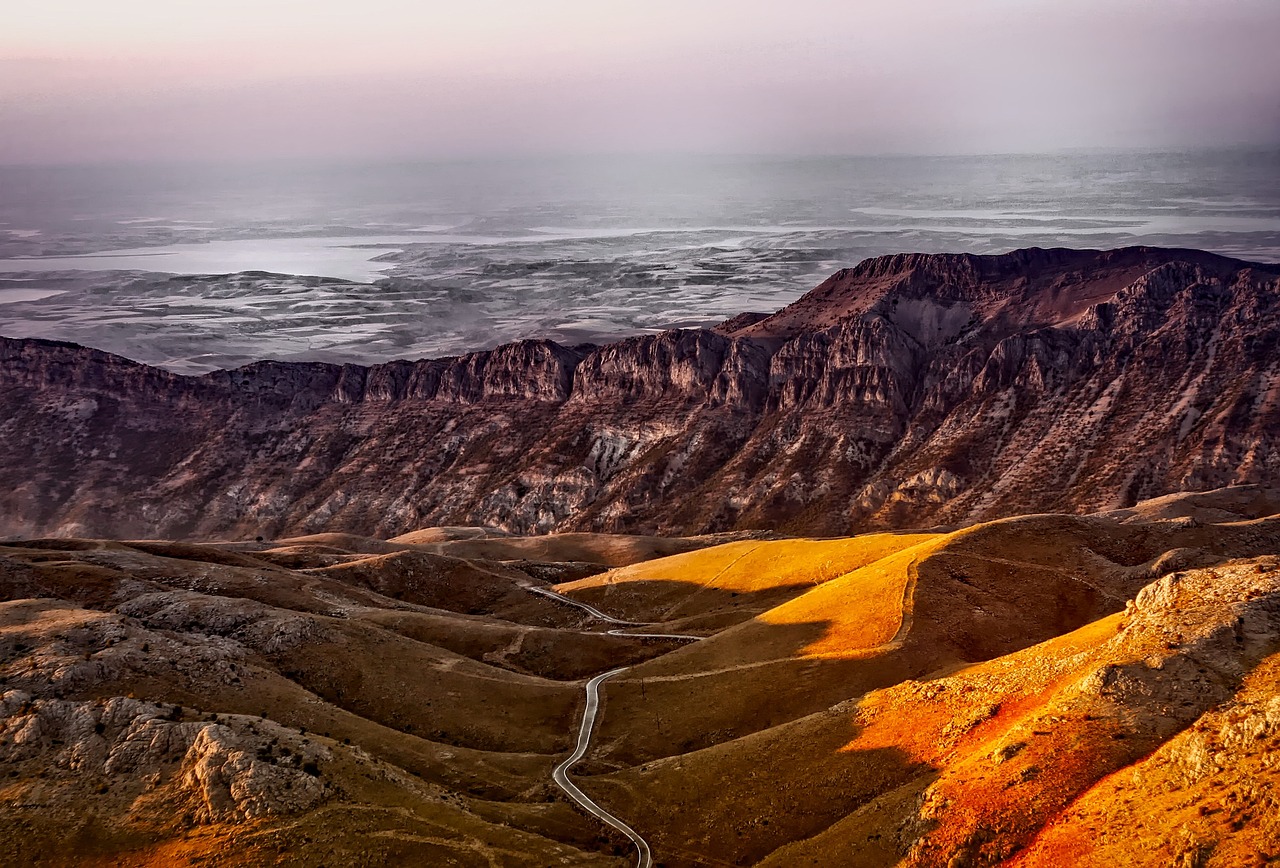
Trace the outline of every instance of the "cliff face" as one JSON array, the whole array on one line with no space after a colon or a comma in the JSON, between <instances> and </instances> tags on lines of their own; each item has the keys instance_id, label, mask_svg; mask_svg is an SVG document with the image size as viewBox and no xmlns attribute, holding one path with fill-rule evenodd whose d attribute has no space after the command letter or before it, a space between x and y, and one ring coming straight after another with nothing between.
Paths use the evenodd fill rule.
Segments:
<instances>
[{"instance_id":1,"label":"cliff face","mask_svg":"<svg viewBox=\"0 0 1280 868\"><path fill-rule=\"evenodd\" d=\"M217 537L341 530L385 536L428 525L489 524L524 533L569 529L690 533L757 526L813 534L845 534L875 527L968 522L1018 513L1112 508L1171 491L1280 480L1280 270L1191 251L1130 248L1116 251L1025 250L999 256L909 255L877 258L839 272L805 297L771 317L740 316L716 330L680 330L586 349L530 340L450 359L361 366L265 362L201 377L182 377L79 346L0 338L0 535Z\"/></svg>"}]
</instances>

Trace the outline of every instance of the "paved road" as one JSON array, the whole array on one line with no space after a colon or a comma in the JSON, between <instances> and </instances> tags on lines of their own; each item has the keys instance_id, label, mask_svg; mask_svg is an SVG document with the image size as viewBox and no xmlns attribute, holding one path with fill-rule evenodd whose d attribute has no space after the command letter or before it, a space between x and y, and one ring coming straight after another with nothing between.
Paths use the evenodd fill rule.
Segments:
<instances>
[{"instance_id":1,"label":"paved road","mask_svg":"<svg viewBox=\"0 0 1280 868\"><path fill-rule=\"evenodd\" d=\"M620 819L602 808L573 783L568 776L569 770L584 757L588 749L599 706L600 685L605 681L627 671L630 667L621 667L591 678L586 685L586 704L574 752L553 769L553 780L563 791L586 811L627 836L635 845L637 852L637 868L651 868L653 863L649 845L637 832ZM593 616L611 623L635 627L650 625L613 618L592 606L547 589L526 585L527 590L585 610ZM607 631L612 635L670 639L688 641L699 641L706 637L678 634L646 633L630 633L620 629Z\"/></svg>"},{"instance_id":2,"label":"paved road","mask_svg":"<svg viewBox=\"0 0 1280 868\"><path fill-rule=\"evenodd\" d=\"M611 623L628 626L648 626L644 623L622 620L606 614L591 605L568 597L546 588L528 585L524 588L531 592L550 598L559 602L574 606L587 612L597 618Z\"/></svg>"},{"instance_id":3,"label":"paved road","mask_svg":"<svg viewBox=\"0 0 1280 868\"><path fill-rule=\"evenodd\" d=\"M591 605L565 596L549 589L528 585L524 588L529 591L584 610L593 616L608 622L633 627L649 626L649 623L626 621L608 615ZM623 628L606 631L608 635L666 639L689 641L700 641L707 637L685 634L647 633L629 632Z\"/></svg>"},{"instance_id":4,"label":"paved road","mask_svg":"<svg viewBox=\"0 0 1280 868\"><path fill-rule=\"evenodd\" d=\"M637 832L621 820L601 807L575 785L568 777L567 771L585 756L588 748L598 709L600 684L606 680L627 671L628 667L621 667L592 678L586 685L586 706L574 752L553 770L553 781L587 811L605 823L626 835L637 846L637 868L652 868L652 858L649 845Z\"/></svg>"},{"instance_id":5,"label":"paved road","mask_svg":"<svg viewBox=\"0 0 1280 868\"><path fill-rule=\"evenodd\" d=\"M607 635L622 636L627 636L643 638L652 638L669 639L691 641L700 641L707 637L683 634L647 633L641 633L629 632L623 629L608 630Z\"/></svg>"}]
</instances>

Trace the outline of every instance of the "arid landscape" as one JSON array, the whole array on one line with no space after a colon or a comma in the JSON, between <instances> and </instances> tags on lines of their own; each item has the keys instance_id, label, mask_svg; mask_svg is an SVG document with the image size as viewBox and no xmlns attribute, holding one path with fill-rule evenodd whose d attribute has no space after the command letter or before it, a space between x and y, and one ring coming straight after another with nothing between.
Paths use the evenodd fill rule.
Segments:
<instances>
[{"instance_id":1,"label":"arid landscape","mask_svg":"<svg viewBox=\"0 0 1280 868\"><path fill-rule=\"evenodd\" d=\"M644 838L657 865L1265 865L1280 852L1280 492L1254 486L1166 497L1095 515L1041 514L980 523L962 529L804 540L766 534L681 538L570 534L523 538L479 529L429 528L390 541L335 533L289 539L210 543L33 538L0 546L0 860L9 865L634 865L632 843L577 807L552 781L552 768L573 749L589 677L626 667L604 683L585 756L569 770L574 785ZM574 603L636 625L618 627ZM627 633L674 634L697 639L635 638Z\"/></svg>"},{"instance_id":2,"label":"arid landscape","mask_svg":"<svg viewBox=\"0 0 1280 868\"><path fill-rule=\"evenodd\" d=\"M492 527L523 535L570 531L682 535L743 530L840 537L865 530L952 526L1034 512L1091 512L1177 491L1262 483L1280 478L1280 267L1191 250L1134 247L1108 251L1030 248L997 255L899 255L874 258L842 270L773 315L742 314L713 329L673 330L597 346L526 340L460 356L365 366L271 361L189 377L74 344L0 337L0 433L9 457L0 466L0 535L187 539L279 537L338 531L385 539L432 525Z\"/></svg>"},{"instance_id":3,"label":"arid landscape","mask_svg":"<svg viewBox=\"0 0 1280 868\"><path fill-rule=\"evenodd\" d=\"M610 0L103 2L40 0L0 11L0 868L1280 868L1280 1L967 0Z\"/></svg>"},{"instance_id":4,"label":"arid landscape","mask_svg":"<svg viewBox=\"0 0 1280 868\"><path fill-rule=\"evenodd\" d=\"M364 367L270 362L190 378L63 342L0 339L1 469L0 564L0 862L16 865L778 865L861 866L1266 865L1280 859L1280 492L1279 270L1196 251L1131 248L1114 251L1027 250L995 256L893 256L844 269L775 315L743 314L712 330L674 331L594 348L532 340L455 358Z\"/></svg>"}]
</instances>

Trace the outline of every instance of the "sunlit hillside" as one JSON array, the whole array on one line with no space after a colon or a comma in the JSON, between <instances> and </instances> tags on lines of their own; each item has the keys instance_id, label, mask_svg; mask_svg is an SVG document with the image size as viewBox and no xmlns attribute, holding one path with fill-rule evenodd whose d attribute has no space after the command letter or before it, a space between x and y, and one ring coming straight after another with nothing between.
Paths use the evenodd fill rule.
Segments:
<instances>
[{"instance_id":1,"label":"sunlit hillside","mask_svg":"<svg viewBox=\"0 0 1280 868\"><path fill-rule=\"evenodd\" d=\"M1121 514L1026 516L953 531L830 539L644 541L593 537L541 541L539 550L573 559L534 561L532 545L492 533L440 528L392 542L345 536L219 544L53 539L12 542L0 547L0 805L0 854L7 864L355 864L372 859L411 864L627 865L633 844L570 800L551 776L578 738L587 678L622 668L603 684L585 756L570 772L589 797L648 841L657 864L1029 865L1235 865L1280 851L1274 753L1277 655L1280 651L1280 516L1268 516L1274 493L1246 489L1144 503Z\"/></svg>"}]
</instances>

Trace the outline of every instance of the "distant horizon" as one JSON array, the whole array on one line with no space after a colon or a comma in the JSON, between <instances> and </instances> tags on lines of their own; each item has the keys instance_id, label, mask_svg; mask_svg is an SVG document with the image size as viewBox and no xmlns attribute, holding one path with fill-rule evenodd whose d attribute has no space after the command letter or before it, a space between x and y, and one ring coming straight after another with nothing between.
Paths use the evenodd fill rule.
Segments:
<instances>
[{"instance_id":1,"label":"distant horizon","mask_svg":"<svg viewBox=\"0 0 1280 868\"><path fill-rule=\"evenodd\" d=\"M580 0L472 0L468 4L374 0L359 4L289 0L226 0L215 5L175 4L152 0L50 0L6 10L0 50L0 164L110 164L120 161L306 159L439 158L636 153L911 155L1047 154L1061 149L1172 148L1280 144L1280 5L1272 0L988 0L865 0L840 5L829 0L621 0L607 5Z\"/></svg>"},{"instance_id":2,"label":"distant horizon","mask_svg":"<svg viewBox=\"0 0 1280 868\"><path fill-rule=\"evenodd\" d=\"M363 156L342 155L293 157L289 156L165 158L116 158L99 160L25 161L0 162L0 170L31 168L156 168L198 166L222 167L290 165L296 167L350 165L379 166L400 166L503 163L510 164L568 161L627 161L725 160L796 161L906 159L970 159L1009 157L1073 156L1142 154L1275 153L1280 157L1280 140L1272 142L1248 142L1176 145L1127 145L1065 146L1040 150L831 152L827 153L770 151L749 152L689 151L619 151L522 153L467 155L431 155L371 154Z\"/></svg>"}]
</instances>

